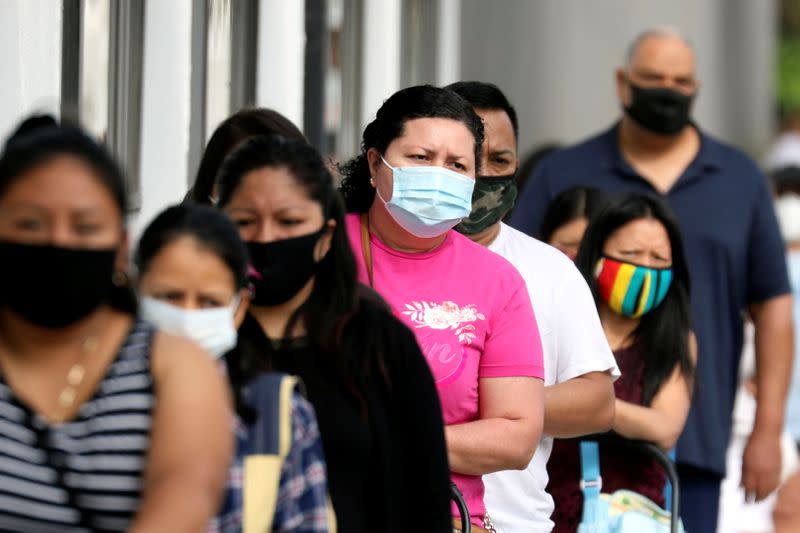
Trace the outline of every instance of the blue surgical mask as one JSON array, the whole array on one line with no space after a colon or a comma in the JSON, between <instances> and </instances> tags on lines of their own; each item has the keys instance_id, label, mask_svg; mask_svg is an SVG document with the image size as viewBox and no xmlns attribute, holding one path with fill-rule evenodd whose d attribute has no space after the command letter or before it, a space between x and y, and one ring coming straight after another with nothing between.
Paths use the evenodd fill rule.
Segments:
<instances>
[{"instance_id":1,"label":"blue surgical mask","mask_svg":"<svg viewBox=\"0 0 800 533\"><path fill-rule=\"evenodd\" d=\"M475 181L466 176L439 166L421 166L393 167L381 156L383 163L392 170L393 184L391 199L387 202L377 193L386 206L388 212L399 225L413 235L422 238L431 238L443 235L471 213L472 197Z\"/></svg>"},{"instance_id":2,"label":"blue surgical mask","mask_svg":"<svg viewBox=\"0 0 800 533\"><path fill-rule=\"evenodd\" d=\"M234 322L234 316L239 306L240 301L237 296L230 306L212 308L187 310L151 297L142 297L140 301L140 315L160 329L168 333L189 338L215 358L219 358L237 345L237 332Z\"/></svg>"}]
</instances>

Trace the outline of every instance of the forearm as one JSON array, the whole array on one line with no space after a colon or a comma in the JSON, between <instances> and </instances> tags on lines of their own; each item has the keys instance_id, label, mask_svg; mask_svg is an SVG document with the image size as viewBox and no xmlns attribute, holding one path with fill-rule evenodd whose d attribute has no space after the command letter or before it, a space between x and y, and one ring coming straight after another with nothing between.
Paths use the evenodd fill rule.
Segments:
<instances>
[{"instance_id":1,"label":"forearm","mask_svg":"<svg viewBox=\"0 0 800 533\"><path fill-rule=\"evenodd\" d=\"M544 388L545 407L544 412L544 433L557 438L569 438L608 431L614 422L615 402L613 385L610 376L606 373L593 373L592 379L582 376Z\"/></svg>"},{"instance_id":2,"label":"forearm","mask_svg":"<svg viewBox=\"0 0 800 533\"><path fill-rule=\"evenodd\" d=\"M616 400L616 408L612 430L627 438L652 442L664 450L669 450L673 448L682 430L683 425L661 411L651 408L633 404L622 400Z\"/></svg>"},{"instance_id":3,"label":"forearm","mask_svg":"<svg viewBox=\"0 0 800 533\"><path fill-rule=\"evenodd\" d=\"M535 451L541 436L542 422L528 419L512 420L497 418L488 418L462 424L447 426L445 430L449 462L451 471L468 475L482 475L502 470L520 470L527 467Z\"/></svg>"},{"instance_id":4,"label":"forearm","mask_svg":"<svg viewBox=\"0 0 800 533\"><path fill-rule=\"evenodd\" d=\"M789 295L779 297L753 307L753 321L755 326L756 372L757 391L756 395L757 405L754 431L767 431L776 435L781 432L784 421L784 410L786 397L792 372L794 335L792 319L792 301Z\"/></svg>"},{"instance_id":5,"label":"forearm","mask_svg":"<svg viewBox=\"0 0 800 533\"><path fill-rule=\"evenodd\" d=\"M177 531L190 533L206 531L210 519L218 510L221 497L220 491L214 490L193 479L188 479L177 476L173 476L154 484L145 490L144 498L130 530L131 533L169 533Z\"/></svg>"}]
</instances>

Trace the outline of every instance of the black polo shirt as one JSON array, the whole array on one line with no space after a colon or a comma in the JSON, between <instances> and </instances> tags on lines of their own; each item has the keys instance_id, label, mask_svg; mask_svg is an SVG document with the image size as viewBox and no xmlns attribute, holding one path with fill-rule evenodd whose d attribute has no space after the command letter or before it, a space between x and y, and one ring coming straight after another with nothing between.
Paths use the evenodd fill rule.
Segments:
<instances>
[{"instance_id":1,"label":"black polo shirt","mask_svg":"<svg viewBox=\"0 0 800 533\"><path fill-rule=\"evenodd\" d=\"M723 474L742 347L743 312L749 303L759 302L790 292L783 245L766 180L754 162L742 152L701 133L701 144L698 154L666 195L661 195L673 210L683 234L685 253L691 277L692 325L698 341L697 386L688 420L678 444L678 461ZM618 146L618 124L609 130L580 144L558 152L543 161L523 191L510 221L511 225L529 234L537 233L547 206L554 197L565 189L579 185L592 186L611 193L626 191L660 195L624 159Z\"/></svg>"}]
</instances>

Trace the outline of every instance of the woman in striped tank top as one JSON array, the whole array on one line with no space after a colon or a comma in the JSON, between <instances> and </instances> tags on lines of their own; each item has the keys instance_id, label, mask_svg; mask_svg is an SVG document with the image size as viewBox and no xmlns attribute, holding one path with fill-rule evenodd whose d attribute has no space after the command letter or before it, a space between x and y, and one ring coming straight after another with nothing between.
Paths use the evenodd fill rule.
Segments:
<instances>
[{"instance_id":1,"label":"woman in striped tank top","mask_svg":"<svg viewBox=\"0 0 800 533\"><path fill-rule=\"evenodd\" d=\"M51 117L37 117L24 122L7 143L0 159L0 426L0 531L202 531L219 504L231 455L229 404L224 383L212 361L192 343L161 333L134 316L135 303L124 287L127 250L123 218L126 207L123 177L108 153L80 130L57 125Z\"/></svg>"}]
</instances>

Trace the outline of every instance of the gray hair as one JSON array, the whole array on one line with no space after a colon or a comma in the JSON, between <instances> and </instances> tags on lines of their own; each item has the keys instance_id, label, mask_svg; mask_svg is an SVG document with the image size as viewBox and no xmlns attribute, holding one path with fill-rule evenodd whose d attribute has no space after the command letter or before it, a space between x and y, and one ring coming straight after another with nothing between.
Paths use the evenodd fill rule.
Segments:
<instances>
[{"instance_id":1,"label":"gray hair","mask_svg":"<svg viewBox=\"0 0 800 533\"><path fill-rule=\"evenodd\" d=\"M626 52L625 63L626 70L629 66L642 43L648 39L654 37L670 37L678 39L694 52L694 47L692 43L677 27L671 26L657 26L659 27L649 28L638 34L628 47Z\"/></svg>"}]
</instances>

